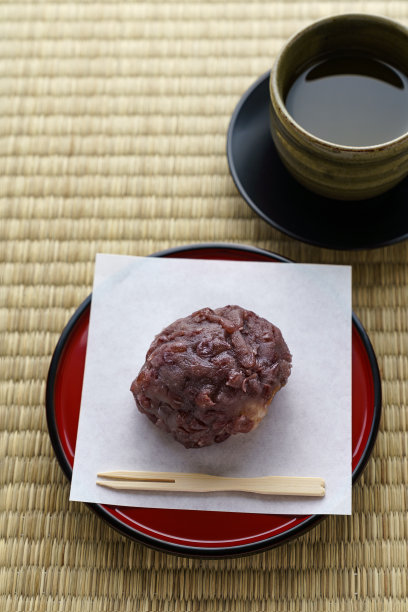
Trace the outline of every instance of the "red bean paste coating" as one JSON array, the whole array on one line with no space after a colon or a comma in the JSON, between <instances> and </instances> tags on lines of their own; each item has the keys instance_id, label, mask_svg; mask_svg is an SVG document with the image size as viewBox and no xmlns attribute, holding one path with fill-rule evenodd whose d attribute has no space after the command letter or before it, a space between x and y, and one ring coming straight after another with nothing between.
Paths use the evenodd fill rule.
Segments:
<instances>
[{"instance_id":1,"label":"red bean paste coating","mask_svg":"<svg viewBox=\"0 0 408 612\"><path fill-rule=\"evenodd\" d=\"M156 336L147 353L145 363L131 387L138 409L156 425L167 432L187 448L202 447L221 442L233 434L249 432L256 427L266 414L267 408L276 392L285 385L290 374L292 357L279 329L265 319L236 305L216 309L204 308L185 318L177 320Z\"/></svg>"}]
</instances>

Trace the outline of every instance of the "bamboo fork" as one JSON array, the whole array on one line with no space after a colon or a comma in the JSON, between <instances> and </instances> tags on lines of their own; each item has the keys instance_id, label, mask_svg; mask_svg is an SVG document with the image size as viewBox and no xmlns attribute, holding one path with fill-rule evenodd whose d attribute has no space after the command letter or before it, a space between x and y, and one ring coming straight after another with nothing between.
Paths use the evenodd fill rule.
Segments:
<instances>
[{"instance_id":1,"label":"bamboo fork","mask_svg":"<svg viewBox=\"0 0 408 612\"><path fill-rule=\"evenodd\" d=\"M211 492L229 491L255 493L267 495L304 496L323 497L325 493L325 481L318 477L293 477L275 476L234 478L199 474L168 472L109 471L98 473L98 477L106 480L96 480L96 485L118 490L130 490L188 492L198 492L202 493Z\"/></svg>"}]
</instances>

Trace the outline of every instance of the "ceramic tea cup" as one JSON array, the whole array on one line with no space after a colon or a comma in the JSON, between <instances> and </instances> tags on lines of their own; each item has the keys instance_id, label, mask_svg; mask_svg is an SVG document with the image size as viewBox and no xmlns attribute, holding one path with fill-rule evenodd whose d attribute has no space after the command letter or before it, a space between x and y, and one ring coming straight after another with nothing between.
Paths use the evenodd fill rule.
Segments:
<instances>
[{"instance_id":1,"label":"ceramic tea cup","mask_svg":"<svg viewBox=\"0 0 408 612\"><path fill-rule=\"evenodd\" d=\"M408 92L403 81L408 76L408 29L393 20L379 16L364 14L345 14L322 19L305 28L290 38L279 54L271 71L270 80L270 121L272 137L278 152L285 166L297 181L312 191L330 198L346 200L366 199L380 194L392 188L408 174L408 103L400 106L407 111L407 124L403 118L401 132L387 140L363 145L333 142L314 134L310 128L305 129L291 114L286 105L288 94L297 78L319 62L342 57L362 57L390 68L391 72L402 75L402 95ZM385 127L388 118L394 119L395 110L392 105L379 108Z\"/></svg>"}]
</instances>

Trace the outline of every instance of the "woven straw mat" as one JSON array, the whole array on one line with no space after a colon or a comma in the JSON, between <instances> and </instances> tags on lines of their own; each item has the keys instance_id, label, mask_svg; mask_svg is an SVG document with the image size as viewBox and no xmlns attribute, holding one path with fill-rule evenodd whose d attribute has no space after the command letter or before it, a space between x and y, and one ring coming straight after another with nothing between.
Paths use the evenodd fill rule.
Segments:
<instances>
[{"instance_id":1,"label":"woven straw mat","mask_svg":"<svg viewBox=\"0 0 408 612\"><path fill-rule=\"evenodd\" d=\"M301 26L329 14L352 11L382 13L408 24L407 1L333 2L322 0L224 1L37 1L11 0L0 3L0 90L1 324L1 422L0 611L235 611L406 611L408 607L407 499L408 341L407 243L375 250L343 252L317 248L292 240L260 220L239 197L228 171L225 152L226 132L231 113L245 89L270 67L282 43ZM155 552L118 535L82 504L69 502L69 485L56 461L48 435L44 408L45 384L50 358L63 326L91 289L95 252L145 255L170 246L209 241L244 243L269 249L301 262L353 264L353 306L371 337L379 362L383 384L383 415L375 449L362 478L354 487L352 517L330 517L302 537L271 551L239 559L199 561Z\"/></svg>"}]
</instances>

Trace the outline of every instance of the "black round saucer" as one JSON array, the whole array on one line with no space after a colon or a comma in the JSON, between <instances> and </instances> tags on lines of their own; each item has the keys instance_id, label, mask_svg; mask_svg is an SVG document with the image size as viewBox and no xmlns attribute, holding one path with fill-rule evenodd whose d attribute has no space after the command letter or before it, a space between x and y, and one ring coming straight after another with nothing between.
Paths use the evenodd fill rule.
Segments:
<instances>
[{"instance_id":1,"label":"black round saucer","mask_svg":"<svg viewBox=\"0 0 408 612\"><path fill-rule=\"evenodd\" d=\"M259 78L244 94L232 115L227 138L227 156L231 174L238 190L250 207L263 219L277 229L296 239L321 247L337 249L363 249L380 247L398 242L408 238L408 177L389 192L377 197L361 201L343 201L330 199L314 194L296 182L281 163L270 134L269 123L269 72Z\"/></svg>"}]
</instances>

